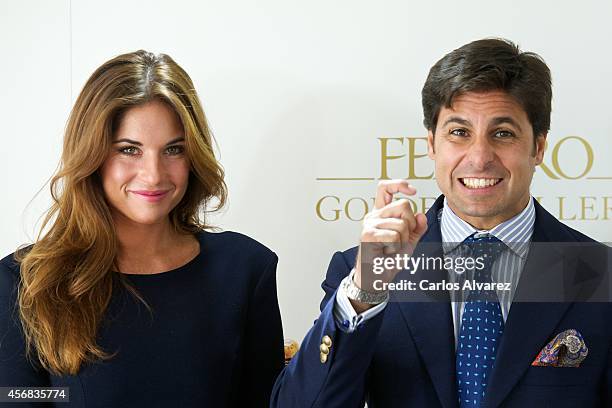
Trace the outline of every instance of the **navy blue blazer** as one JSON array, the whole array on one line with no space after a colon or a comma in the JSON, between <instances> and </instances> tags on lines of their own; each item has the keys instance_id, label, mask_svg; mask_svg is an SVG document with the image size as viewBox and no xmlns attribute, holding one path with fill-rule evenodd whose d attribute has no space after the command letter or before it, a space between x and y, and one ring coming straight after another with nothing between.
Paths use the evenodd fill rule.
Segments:
<instances>
[{"instance_id":1,"label":"navy blue blazer","mask_svg":"<svg viewBox=\"0 0 612 408\"><path fill-rule=\"evenodd\" d=\"M59 376L51 375L25 359L23 338L17 313L15 293L19 278L19 268L10 255L0 262L0 386L61 386L70 388L70 403L56 403L61 407L267 407L274 381L284 366L283 339L276 289L276 255L263 245L241 234L231 232L215 233L203 232L197 235L200 242L200 254L187 264L175 270L151 275L126 275L129 281L152 308L152 314L118 284L98 334L98 344L109 353L118 352L112 359L83 365L76 376ZM27 403L6 405L24 407ZM46 406L34 402L33 407Z\"/></svg>"},{"instance_id":2,"label":"navy blue blazer","mask_svg":"<svg viewBox=\"0 0 612 408\"><path fill-rule=\"evenodd\" d=\"M357 249L353 248L347 251L334 253L323 285L325 296L321 304L321 314L303 341L300 350L276 381L270 406L279 408L302 407L363 407L366 401L369 408L418 407L458 407L455 367L455 342L450 302L390 302L384 310L350 335L338 329L334 320L333 311L336 289L354 266ZM612 303L571 302L514 302L510 310L488 387L485 407L579 407L612 406ZM558 334L567 329L576 329L582 334L590 353L578 368L530 366L539 351ZM529 276L546 277L580 280L581 268L558 270L554 251L530 251L516 293L534 288L527 283ZM532 242L594 242L589 238L559 222L536 202L536 218ZM427 214L428 230L420 242L440 250L441 234L437 213L444 203L441 195ZM324 335L330 336L332 343L327 360L321 363L319 349Z\"/></svg>"}]
</instances>

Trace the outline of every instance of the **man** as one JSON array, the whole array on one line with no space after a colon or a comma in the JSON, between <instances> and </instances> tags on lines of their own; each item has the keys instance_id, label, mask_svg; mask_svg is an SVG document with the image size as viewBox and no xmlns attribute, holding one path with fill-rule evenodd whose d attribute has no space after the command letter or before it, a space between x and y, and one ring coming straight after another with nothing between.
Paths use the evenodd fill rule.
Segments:
<instances>
[{"instance_id":1,"label":"man","mask_svg":"<svg viewBox=\"0 0 612 408\"><path fill-rule=\"evenodd\" d=\"M361 234L361 247L334 254L322 286L326 293L321 305L322 313L302 343L301 349L277 380L273 393L272 407L363 407L367 401L369 407L566 407L612 406L612 312L606 289L596 299L601 302L586 302L607 280L573 246L586 245L607 256L606 248L556 220L534 200L529 191L535 167L542 162L550 118L552 92L549 68L537 54L522 52L507 40L487 39L472 42L444 56L431 69L422 93L429 157L435 161L436 180L443 194L426 214L414 214L406 200L393 200L394 193L413 195L417 191L403 179L379 183L374 210L366 216ZM478 272L470 271L477 280L506 282L505 289L469 290L458 294L443 290L434 295L422 290L403 292L400 301L392 302L380 286L406 274L406 270L392 268L377 276L366 268L376 256L397 254L456 258L463 247L485 262ZM468 278L453 267L414 274L435 281L459 282ZM373 279L380 279L378 288L372 285Z\"/></svg>"}]
</instances>

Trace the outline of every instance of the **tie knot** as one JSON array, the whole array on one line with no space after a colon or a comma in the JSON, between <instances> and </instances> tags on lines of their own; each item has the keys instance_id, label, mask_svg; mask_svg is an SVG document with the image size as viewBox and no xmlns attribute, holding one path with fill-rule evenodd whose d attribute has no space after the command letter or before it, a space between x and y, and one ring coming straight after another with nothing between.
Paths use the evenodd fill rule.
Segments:
<instances>
[{"instance_id":1,"label":"tie knot","mask_svg":"<svg viewBox=\"0 0 612 408\"><path fill-rule=\"evenodd\" d=\"M489 233L480 232L476 232L471 235L466 238L465 238L464 242L468 243L501 243L503 242L493 235Z\"/></svg>"},{"instance_id":2,"label":"tie knot","mask_svg":"<svg viewBox=\"0 0 612 408\"><path fill-rule=\"evenodd\" d=\"M476 233L464 239L464 243L470 250L473 258L481 258L485 268L480 273L485 276L486 280L490 280L491 267L500 254L501 254L506 247L504 243L493 235L487 234Z\"/></svg>"},{"instance_id":3,"label":"tie knot","mask_svg":"<svg viewBox=\"0 0 612 408\"><path fill-rule=\"evenodd\" d=\"M494 236L490 234L475 233L465 239L464 242L473 252L480 254L487 254L487 255L495 258L505 249L506 245L500 240Z\"/></svg>"}]
</instances>

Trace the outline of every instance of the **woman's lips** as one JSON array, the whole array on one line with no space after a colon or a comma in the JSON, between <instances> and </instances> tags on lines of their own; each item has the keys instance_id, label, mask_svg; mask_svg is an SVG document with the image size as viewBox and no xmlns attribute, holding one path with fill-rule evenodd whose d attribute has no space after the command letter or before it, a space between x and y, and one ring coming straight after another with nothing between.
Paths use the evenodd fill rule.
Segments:
<instances>
[{"instance_id":1,"label":"woman's lips","mask_svg":"<svg viewBox=\"0 0 612 408\"><path fill-rule=\"evenodd\" d=\"M167 194L170 190L132 190L131 192L141 198L147 201L152 202L156 202L162 200Z\"/></svg>"}]
</instances>

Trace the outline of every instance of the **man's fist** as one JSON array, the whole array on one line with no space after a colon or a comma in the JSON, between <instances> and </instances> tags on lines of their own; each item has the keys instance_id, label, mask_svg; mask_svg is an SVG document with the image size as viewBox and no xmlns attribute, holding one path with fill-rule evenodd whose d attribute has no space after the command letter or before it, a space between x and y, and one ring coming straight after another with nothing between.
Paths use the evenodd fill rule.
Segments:
<instances>
[{"instance_id":1,"label":"man's fist","mask_svg":"<svg viewBox=\"0 0 612 408\"><path fill-rule=\"evenodd\" d=\"M427 229L427 218L422 212L415 215L407 199L392 200L395 194L400 193L407 195L415 195L417 190L405 180L380 181L378 186L373 210L365 216L359 243L367 245L367 250L365 254L361 245L358 253L354 278L355 284L363 290L372 291L371 287L363 287L361 265L372 265L374 258L399 254L411 255L415 247ZM384 282L392 281L398 270L387 270L376 277ZM367 305L358 305L357 309L366 309ZM365 273L371 273L371 269Z\"/></svg>"}]
</instances>

